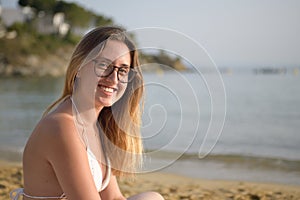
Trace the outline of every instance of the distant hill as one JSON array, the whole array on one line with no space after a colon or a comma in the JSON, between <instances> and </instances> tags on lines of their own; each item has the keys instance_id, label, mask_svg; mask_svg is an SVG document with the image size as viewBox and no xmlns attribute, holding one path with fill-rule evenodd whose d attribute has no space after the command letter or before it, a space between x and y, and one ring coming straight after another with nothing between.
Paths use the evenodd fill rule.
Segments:
<instances>
[{"instance_id":1,"label":"distant hill","mask_svg":"<svg viewBox=\"0 0 300 200\"><path fill-rule=\"evenodd\" d=\"M184 71L188 68L184 65L179 57L175 57L171 55L168 54L162 50L159 51L159 52L155 54L153 53L140 53L140 57L141 65L143 66L143 70L146 71L169 71L173 69L180 71Z\"/></svg>"},{"instance_id":2,"label":"distant hill","mask_svg":"<svg viewBox=\"0 0 300 200\"><path fill-rule=\"evenodd\" d=\"M72 52L78 40L78 38L63 39L53 35L47 35L29 34L24 32L13 39L0 38L0 76L60 76L64 74ZM143 71L169 71L170 69L174 69L182 71L187 69L185 65L184 66L179 58L174 58L162 52L158 54L151 54L141 53L140 59Z\"/></svg>"},{"instance_id":3,"label":"distant hill","mask_svg":"<svg viewBox=\"0 0 300 200\"><path fill-rule=\"evenodd\" d=\"M28 15L21 20L19 19L14 22L13 21L8 25L3 22L7 20L0 20L0 76L60 76L64 74L73 49L81 37L75 32L81 29L81 33L88 29L92 22L94 26L101 26L114 24L113 20L104 16L96 14L74 3L52 0L47 1L41 0L20 0L19 3L20 6L28 9ZM156 54L141 53L141 62L144 66L145 71L170 70L168 69L187 70L178 57L173 57L161 51ZM59 25L65 25L62 27L68 27L62 35L58 26L54 22L58 15L60 20ZM150 63L152 65L144 65Z\"/></svg>"}]
</instances>

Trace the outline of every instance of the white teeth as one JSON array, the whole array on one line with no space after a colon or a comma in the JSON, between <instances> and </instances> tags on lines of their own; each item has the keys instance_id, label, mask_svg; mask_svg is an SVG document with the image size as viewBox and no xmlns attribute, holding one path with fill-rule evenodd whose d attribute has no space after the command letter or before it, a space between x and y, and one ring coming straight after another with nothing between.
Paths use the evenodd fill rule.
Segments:
<instances>
[{"instance_id":1,"label":"white teeth","mask_svg":"<svg viewBox=\"0 0 300 200\"><path fill-rule=\"evenodd\" d=\"M114 90L113 88L105 87L103 86L101 87L104 91L112 93Z\"/></svg>"}]
</instances>

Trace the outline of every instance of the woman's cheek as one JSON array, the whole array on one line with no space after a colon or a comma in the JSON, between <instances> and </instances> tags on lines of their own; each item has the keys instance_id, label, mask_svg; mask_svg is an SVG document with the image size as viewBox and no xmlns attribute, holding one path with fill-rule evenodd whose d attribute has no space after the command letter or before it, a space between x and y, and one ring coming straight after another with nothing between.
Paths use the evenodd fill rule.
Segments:
<instances>
[{"instance_id":1,"label":"woman's cheek","mask_svg":"<svg viewBox=\"0 0 300 200\"><path fill-rule=\"evenodd\" d=\"M120 99L124 94L126 90L127 86L127 82L126 84L122 83L119 83L118 88L118 92L117 90L116 96L114 102L114 103Z\"/></svg>"}]
</instances>

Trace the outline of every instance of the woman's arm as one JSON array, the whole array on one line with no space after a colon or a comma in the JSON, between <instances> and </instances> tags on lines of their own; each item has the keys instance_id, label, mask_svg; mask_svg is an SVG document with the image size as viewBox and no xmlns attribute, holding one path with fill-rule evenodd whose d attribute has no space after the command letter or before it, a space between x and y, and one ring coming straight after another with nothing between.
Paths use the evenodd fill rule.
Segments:
<instances>
[{"instance_id":1,"label":"woman's arm","mask_svg":"<svg viewBox=\"0 0 300 200\"><path fill-rule=\"evenodd\" d=\"M44 144L44 150L46 158L49 162L53 168L62 189L69 200L82 199L97 200L101 199L99 195L95 186L91 172L89 166L86 150L81 141L76 131L72 118L64 116L57 116L52 119L45 119L43 130L41 130L42 140Z\"/></svg>"}]
</instances>

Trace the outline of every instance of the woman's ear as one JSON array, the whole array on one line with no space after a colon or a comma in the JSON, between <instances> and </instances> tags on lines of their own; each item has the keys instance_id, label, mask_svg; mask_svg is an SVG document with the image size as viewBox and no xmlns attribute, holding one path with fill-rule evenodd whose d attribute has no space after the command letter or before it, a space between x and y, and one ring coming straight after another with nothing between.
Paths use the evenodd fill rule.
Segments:
<instances>
[{"instance_id":1,"label":"woman's ear","mask_svg":"<svg viewBox=\"0 0 300 200\"><path fill-rule=\"evenodd\" d=\"M77 72L74 78L74 82L76 82L77 78L78 80L79 78L80 77L78 72ZM77 83L75 83L75 84L76 84Z\"/></svg>"}]
</instances>

